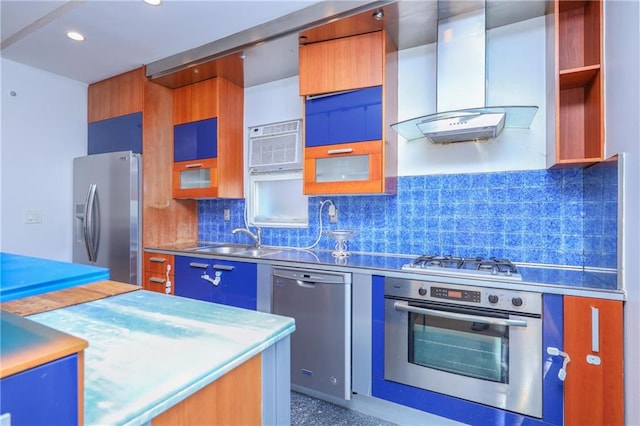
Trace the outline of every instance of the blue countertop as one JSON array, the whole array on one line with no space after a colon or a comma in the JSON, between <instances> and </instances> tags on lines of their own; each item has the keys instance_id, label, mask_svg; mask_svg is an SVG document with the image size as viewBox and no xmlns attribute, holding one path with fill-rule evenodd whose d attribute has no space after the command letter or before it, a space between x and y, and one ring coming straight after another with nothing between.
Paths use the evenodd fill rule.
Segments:
<instances>
[{"instance_id":1,"label":"blue countertop","mask_svg":"<svg viewBox=\"0 0 640 426\"><path fill-rule=\"evenodd\" d=\"M104 268L43 259L6 253L0 253L0 302L8 301L89 283L109 279L109 270Z\"/></svg>"},{"instance_id":2,"label":"blue countertop","mask_svg":"<svg viewBox=\"0 0 640 426\"><path fill-rule=\"evenodd\" d=\"M89 425L103 424L134 425L143 424L290 334L295 330L294 320L290 318L140 290L82 304L29 316L29 319L86 340L90 345L85 351L85 422Z\"/></svg>"}]
</instances>

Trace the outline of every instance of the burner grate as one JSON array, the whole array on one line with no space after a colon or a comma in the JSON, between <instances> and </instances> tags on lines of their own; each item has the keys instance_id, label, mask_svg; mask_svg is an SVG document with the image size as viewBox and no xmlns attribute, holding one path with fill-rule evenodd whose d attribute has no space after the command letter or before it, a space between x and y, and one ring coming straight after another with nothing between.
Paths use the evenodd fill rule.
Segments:
<instances>
[{"instance_id":1,"label":"burner grate","mask_svg":"<svg viewBox=\"0 0 640 426\"><path fill-rule=\"evenodd\" d=\"M409 264L402 268L407 269L420 271L457 270L470 274L493 275L505 276L510 277L518 274L517 268L512 262L507 259L494 257L486 258L480 256L474 257L460 257L449 255L434 255L426 254L418 257Z\"/></svg>"}]
</instances>

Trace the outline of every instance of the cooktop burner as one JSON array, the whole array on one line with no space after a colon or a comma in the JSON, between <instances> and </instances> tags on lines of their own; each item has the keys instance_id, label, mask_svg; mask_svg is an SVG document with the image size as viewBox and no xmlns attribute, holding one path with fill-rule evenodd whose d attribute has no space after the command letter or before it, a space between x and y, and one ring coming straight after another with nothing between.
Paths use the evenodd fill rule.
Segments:
<instances>
[{"instance_id":1,"label":"cooktop burner","mask_svg":"<svg viewBox=\"0 0 640 426\"><path fill-rule=\"evenodd\" d=\"M447 255L422 255L413 260L411 263L403 265L402 269L414 272L423 273L439 273L449 275L459 275L471 277L475 276L482 277L494 277L502 279L516 280L520 281L521 277L517 270L516 266L506 259L502 259L493 257L486 259L482 257L478 257L466 258Z\"/></svg>"}]
</instances>

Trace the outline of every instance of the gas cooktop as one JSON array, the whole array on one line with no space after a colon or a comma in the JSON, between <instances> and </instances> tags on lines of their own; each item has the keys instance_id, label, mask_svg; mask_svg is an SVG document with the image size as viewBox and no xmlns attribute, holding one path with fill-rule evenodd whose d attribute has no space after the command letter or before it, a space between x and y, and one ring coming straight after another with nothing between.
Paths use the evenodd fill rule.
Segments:
<instances>
[{"instance_id":1,"label":"gas cooktop","mask_svg":"<svg viewBox=\"0 0 640 426\"><path fill-rule=\"evenodd\" d=\"M403 265L402 270L419 273L451 275L462 276L471 278L475 277L490 278L505 280L522 281L521 275L518 272L516 266L506 259L475 257L468 258L445 255L422 255L413 260L411 263Z\"/></svg>"}]
</instances>

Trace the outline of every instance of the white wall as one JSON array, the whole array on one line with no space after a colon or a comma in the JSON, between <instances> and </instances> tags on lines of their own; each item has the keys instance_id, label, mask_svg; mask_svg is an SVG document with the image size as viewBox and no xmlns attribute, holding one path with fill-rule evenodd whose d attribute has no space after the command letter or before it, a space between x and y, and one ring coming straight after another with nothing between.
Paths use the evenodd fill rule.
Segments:
<instances>
[{"instance_id":1,"label":"white wall","mask_svg":"<svg viewBox=\"0 0 640 426\"><path fill-rule=\"evenodd\" d=\"M72 260L72 158L87 154L87 85L2 58L0 67L2 75L1 144L1 225L0 247L6 252L66 261ZM25 224L25 210L39 210L42 214L42 222L38 224ZM16 92L14 97L9 92Z\"/></svg>"},{"instance_id":2,"label":"white wall","mask_svg":"<svg viewBox=\"0 0 640 426\"><path fill-rule=\"evenodd\" d=\"M640 290L640 180L640 78L640 6L638 2L619 0L605 1L605 36L606 144L607 156L624 152L624 169L622 201L623 232L618 232L622 240L621 261L619 270L627 295L624 311L625 333L625 348L624 352L625 366L625 425L640 425L640 363Z\"/></svg>"},{"instance_id":3,"label":"white wall","mask_svg":"<svg viewBox=\"0 0 640 426\"><path fill-rule=\"evenodd\" d=\"M425 139L407 141L399 135L399 156L398 171L400 175L418 175L540 169L546 168L546 139L545 106L546 100L545 69L546 65L545 38L545 17L540 17L488 31L486 51L487 59L487 106L536 105L539 109L529 129L506 128L495 140L477 143L469 142L442 145L432 144ZM399 51L399 121L405 120L436 112L436 46L435 44Z\"/></svg>"},{"instance_id":4,"label":"white wall","mask_svg":"<svg viewBox=\"0 0 640 426\"><path fill-rule=\"evenodd\" d=\"M302 119L302 99L299 94L299 81L298 76L292 77L256 86L250 87L245 89L244 110L245 142L247 138L247 129L254 126L289 120Z\"/></svg>"}]
</instances>

